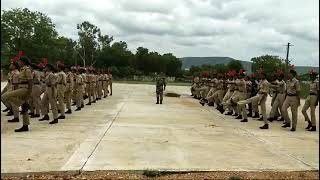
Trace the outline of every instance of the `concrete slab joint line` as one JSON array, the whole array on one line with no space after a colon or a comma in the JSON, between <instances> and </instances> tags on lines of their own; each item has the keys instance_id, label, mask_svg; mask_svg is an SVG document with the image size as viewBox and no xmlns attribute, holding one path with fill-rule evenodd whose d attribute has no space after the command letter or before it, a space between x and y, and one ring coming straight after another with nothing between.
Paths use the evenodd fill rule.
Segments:
<instances>
[{"instance_id":1,"label":"concrete slab joint line","mask_svg":"<svg viewBox=\"0 0 320 180\"><path fill-rule=\"evenodd\" d=\"M79 170L79 174L81 174L83 170L83 169L90 158L95 151L102 140L105 136L108 131L111 127L118 116L122 110L125 104L124 102L121 107L114 117L113 118L107 129L106 129L104 133L101 137L98 142L95 146L91 153L90 154L87 158L85 162Z\"/></svg>"}]
</instances>

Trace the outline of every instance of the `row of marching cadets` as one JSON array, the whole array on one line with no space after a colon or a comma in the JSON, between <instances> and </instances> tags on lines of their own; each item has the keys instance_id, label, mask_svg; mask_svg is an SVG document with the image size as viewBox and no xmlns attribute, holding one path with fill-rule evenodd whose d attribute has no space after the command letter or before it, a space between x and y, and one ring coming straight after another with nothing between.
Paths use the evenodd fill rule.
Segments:
<instances>
[{"instance_id":1,"label":"row of marching cadets","mask_svg":"<svg viewBox=\"0 0 320 180\"><path fill-rule=\"evenodd\" d=\"M267 79L267 75L261 67L255 74L247 75L245 70L242 69L238 72L231 70L225 74L211 74L209 78L204 78L194 77L191 89L191 93L194 98L198 99L201 105L216 106L216 109L222 114L233 116L241 122L248 122L248 117L256 118L265 123L259 129L269 129L269 122L276 121L283 121L282 128L291 128L290 131L296 131L297 120L298 116L298 108L300 105L300 91L301 89L299 80L296 79L297 75L293 65L290 69L287 82L284 81L284 74L282 70L277 70ZM319 102L319 77L317 72L311 70L309 73L310 80L309 87L309 95L306 99L301 111L307 123L306 131L316 131L316 122L315 109ZM268 96L272 90L273 94L271 104L272 107L268 115L266 111L266 104ZM288 113L288 109L290 106L293 117L290 120ZM306 111L310 108L311 119Z\"/></svg>"},{"instance_id":2,"label":"row of marching cadets","mask_svg":"<svg viewBox=\"0 0 320 180\"><path fill-rule=\"evenodd\" d=\"M86 67L74 66L70 67L65 65L62 61L57 61L55 65L49 64L47 59L45 57L40 64L33 63L25 56L23 52L19 52L17 56L11 59L10 70L8 74L8 82L1 93L1 100L6 107L6 109L2 112L7 112L7 116L13 116L13 119L7 121L13 123L20 121L19 114L19 108L21 107L20 115L21 113L24 125L20 128L15 130L15 132L29 131L29 118L40 118L39 121L50 121L48 124L55 124L59 122L59 119L65 119L67 114L71 114L72 110L71 106L76 106L75 111L81 111L85 106L84 100L88 98L88 103L85 105L90 105L102 99L112 95L112 76L109 70L103 69L95 69L91 67ZM52 122L50 120L49 115L50 108L53 116Z\"/></svg>"}]
</instances>

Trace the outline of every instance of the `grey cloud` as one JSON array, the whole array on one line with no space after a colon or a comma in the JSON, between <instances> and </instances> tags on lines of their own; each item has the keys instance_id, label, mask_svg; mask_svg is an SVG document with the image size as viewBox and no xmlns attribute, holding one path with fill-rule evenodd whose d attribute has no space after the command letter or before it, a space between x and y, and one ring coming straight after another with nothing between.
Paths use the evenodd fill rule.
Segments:
<instances>
[{"instance_id":1,"label":"grey cloud","mask_svg":"<svg viewBox=\"0 0 320 180\"><path fill-rule=\"evenodd\" d=\"M238 59L249 60L253 57L269 53L285 57L285 45L288 41L294 44L290 56L296 65L318 65L319 48L319 37L318 33L319 23L319 2L315 0L304 1L300 0L232 0L228 1L206 0L119 0L100 1L96 0L63 0L48 1L38 0L1 0L2 10L19 7L24 7L46 13L53 20L60 35L70 37L76 40L77 36L76 24L86 20L98 26L104 34L112 35L116 41L122 40L127 42L130 50L134 51L139 46L147 47L152 51L157 51L161 53L171 52L179 57L190 56L228 56Z\"/></svg>"}]
</instances>

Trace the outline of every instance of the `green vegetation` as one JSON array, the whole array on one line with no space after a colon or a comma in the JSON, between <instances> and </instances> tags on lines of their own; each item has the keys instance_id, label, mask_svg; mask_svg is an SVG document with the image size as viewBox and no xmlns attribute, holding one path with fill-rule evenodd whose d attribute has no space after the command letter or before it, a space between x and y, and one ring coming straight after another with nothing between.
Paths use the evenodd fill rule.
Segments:
<instances>
[{"instance_id":1,"label":"green vegetation","mask_svg":"<svg viewBox=\"0 0 320 180\"><path fill-rule=\"evenodd\" d=\"M31 58L32 62L38 63L44 58L48 58L49 63L54 64L57 60L62 60L65 64L70 65L92 66L96 68L110 68L115 78L130 77L134 75L147 75L163 72L170 76L182 76L181 68L182 64L180 60L170 53L160 54L157 52L151 52L146 48L142 47L138 47L135 55L129 50L126 42L122 41L114 41L113 36L104 35L98 27L86 21L76 25L78 32L78 39L75 41L69 38L59 35L55 29L55 25L47 15L36 11L31 11L26 8L18 8L10 10L3 10L1 17L1 66L6 70L12 57L16 55L19 51L24 51L27 56Z\"/></svg>"}]
</instances>

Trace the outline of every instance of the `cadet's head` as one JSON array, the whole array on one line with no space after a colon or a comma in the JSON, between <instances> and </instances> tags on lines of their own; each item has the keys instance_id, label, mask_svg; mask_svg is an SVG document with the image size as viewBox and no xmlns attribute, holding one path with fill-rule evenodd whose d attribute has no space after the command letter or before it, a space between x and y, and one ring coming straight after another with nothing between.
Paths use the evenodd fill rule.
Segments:
<instances>
[{"instance_id":1,"label":"cadet's head","mask_svg":"<svg viewBox=\"0 0 320 180\"><path fill-rule=\"evenodd\" d=\"M53 65L51 64L47 64L45 68L45 71L48 72L55 72L55 69Z\"/></svg>"},{"instance_id":2,"label":"cadet's head","mask_svg":"<svg viewBox=\"0 0 320 180\"><path fill-rule=\"evenodd\" d=\"M244 69L240 69L239 74L239 78L244 78L246 75L246 71Z\"/></svg>"},{"instance_id":3,"label":"cadet's head","mask_svg":"<svg viewBox=\"0 0 320 180\"><path fill-rule=\"evenodd\" d=\"M288 76L288 80L289 78L290 80L295 77L296 77L297 73L295 70L291 69L289 72Z\"/></svg>"},{"instance_id":4,"label":"cadet's head","mask_svg":"<svg viewBox=\"0 0 320 180\"><path fill-rule=\"evenodd\" d=\"M31 63L30 59L25 56L21 57L20 56L20 60L23 64L23 66L29 66Z\"/></svg>"},{"instance_id":5,"label":"cadet's head","mask_svg":"<svg viewBox=\"0 0 320 180\"><path fill-rule=\"evenodd\" d=\"M10 66L9 67L10 71L11 70L19 69L19 64L16 60L15 62L11 62Z\"/></svg>"},{"instance_id":6,"label":"cadet's head","mask_svg":"<svg viewBox=\"0 0 320 180\"><path fill-rule=\"evenodd\" d=\"M309 76L311 80L315 80L317 78L318 74L316 71L312 70L309 71Z\"/></svg>"},{"instance_id":7,"label":"cadet's head","mask_svg":"<svg viewBox=\"0 0 320 180\"><path fill-rule=\"evenodd\" d=\"M64 63L61 61L57 61L56 66L57 70L60 71L64 71L65 67Z\"/></svg>"}]
</instances>

